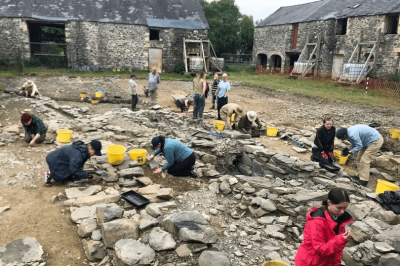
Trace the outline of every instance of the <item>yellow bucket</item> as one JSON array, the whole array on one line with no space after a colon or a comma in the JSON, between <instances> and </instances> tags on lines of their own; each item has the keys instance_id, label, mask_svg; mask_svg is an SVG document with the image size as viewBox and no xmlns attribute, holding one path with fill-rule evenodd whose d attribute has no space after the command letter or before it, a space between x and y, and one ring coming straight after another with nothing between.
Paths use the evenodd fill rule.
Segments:
<instances>
[{"instance_id":1,"label":"yellow bucket","mask_svg":"<svg viewBox=\"0 0 400 266\"><path fill-rule=\"evenodd\" d=\"M375 193L376 194L384 193L386 191L396 191L400 188L398 186L387 181L380 179L377 180L377 185Z\"/></svg>"},{"instance_id":2,"label":"yellow bucket","mask_svg":"<svg viewBox=\"0 0 400 266\"><path fill-rule=\"evenodd\" d=\"M118 165L122 163L124 159L125 151L126 153L126 148L120 145L109 145L105 150L107 154L109 164L116 165Z\"/></svg>"},{"instance_id":3,"label":"yellow bucket","mask_svg":"<svg viewBox=\"0 0 400 266\"><path fill-rule=\"evenodd\" d=\"M278 130L279 129L275 127L271 127L267 126L267 136L273 137L277 136Z\"/></svg>"},{"instance_id":4,"label":"yellow bucket","mask_svg":"<svg viewBox=\"0 0 400 266\"><path fill-rule=\"evenodd\" d=\"M137 150L132 150L128 152L130 156L131 160L136 161L141 165L145 164L146 160L147 151L144 149L135 149Z\"/></svg>"},{"instance_id":5,"label":"yellow bucket","mask_svg":"<svg viewBox=\"0 0 400 266\"><path fill-rule=\"evenodd\" d=\"M261 265L264 266L290 266L290 265L280 261L270 261L272 262L267 262Z\"/></svg>"},{"instance_id":6,"label":"yellow bucket","mask_svg":"<svg viewBox=\"0 0 400 266\"><path fill-rule=\"evenodd\" d=\"M96 98L92 98L91 101L92 104L94 105L98 104L99 100Z\"/></svg>"},{"instance_id":7,"label":"yellow bucket","mask_svg":"<svg viewBox=\"0 0 400 266\"><path fill-rule=\"evenodd\" d=\"M63 143L68 143L70 142L70 138L73 132L73 131L65 129L61 129L57 130L57 141Z\"/></svg>"},{"instance_id":8,"label":"yellow bucket","mask_svg":"<svg viewBox=\"0 0 400 266\"><path fill-rule=\"evenodd\" d=\"M346 164L347 160L349 156L350 155L344 156L341 155L341 151L337 150L334 150L334 156L339 160L338 163L338 164L342 165Z\"/></svg>"},{"instance_id":9,"label":"yellow bucket","mask_svg":"<svg viewBox=\"0 0 400 266\"><path fill-rule=\"evenodd\" d=\"M231 118L231 122L234 122L235 120L235 115L237 114L232 114Z\"/></svg>"},{"instance_id":10,"label":"yellow bucket","mask_svg":"<svg viewBox=\"0 0 400 266\"><path fill-rule=\"evenodd\" d=\"M87 93L83 92L81 92L80 95L81 98L86 98L87 97Z\"/></svg>"},{"instance_id":11,"label":"yellow bucket","mask_svg":"<svg viewBox=\"0 0 400 266\"><path fill-rule=\"evenodd\" d=\"M98 92L96 92L95 95L96 98L101 98L102 97L102 93Z\"/></svg>"},{"instance_id":12,"label":"yellow bucket","mask_svg":"<svg viewBox=\"0 0 400 266\"><path fill-rule=\"evenodd\" d=\"M219 131L223 131L225 124L225 122L223 121L218 120L214 120L213 124L214 128L218 130Z\"/></svg>"},{"instance_id":13,"label":"yellow bucket","mask_svg":"<svg viewBox=\"0 0 400 266\"><path fill-rule=\"evenodd\" d=\"M400 135L399 136L400 130L398 129L391 129L390 132L390 137L394 139L399 139Z\"/></svg>"}]
</instances>

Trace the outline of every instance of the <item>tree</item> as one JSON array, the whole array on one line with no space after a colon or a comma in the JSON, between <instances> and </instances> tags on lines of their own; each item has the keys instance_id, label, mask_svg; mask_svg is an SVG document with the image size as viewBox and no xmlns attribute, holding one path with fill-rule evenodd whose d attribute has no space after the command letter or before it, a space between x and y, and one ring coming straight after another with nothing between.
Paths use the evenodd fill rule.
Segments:
<instances>
[{"instance_id":1,"label":"tree","mask_svg":"<svg viewBox=\"0 0 400 266\"><path fill-rule=\"evenodd\" d=\"M218 57L223 53L237 54L241 49L242 44L240 32L240 20L242 16L234 2L234 0L222 0L209 3L204 0L199 0L202 6L210 28L208 34L210 40Z\"/></svg>"},{"instance_id":2,"label":"tree","mask_svg":"<svg viewBox=\"0 0 400 266\"><path fill-rule=\"evenodd\" d=\"M244 15L242 20L240 22L240 31L241 45L239 53L244 54L251 54L252 52L254 37L254 28L253 17Z\"/></svg>"}]
</instances>

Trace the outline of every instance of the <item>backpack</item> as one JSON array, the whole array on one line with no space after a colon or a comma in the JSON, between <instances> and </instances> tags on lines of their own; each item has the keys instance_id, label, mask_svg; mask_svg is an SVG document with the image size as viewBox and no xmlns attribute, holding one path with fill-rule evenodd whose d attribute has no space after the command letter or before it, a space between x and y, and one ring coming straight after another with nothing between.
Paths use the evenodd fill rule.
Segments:
<instances>
[{"instance_id":1,"label":"backpack","mask_svg":"<svg viewBox=\"0 0 400 266\"><path fill-rule=\"evenodd\" d=\"M392 191L386 191L383 193L378 194L378 198L377 196L378 201L384 209L393 211L396 214L400 214L400 192Z\"/></svg>"},{"instance_id":2,"label":"backpack","mask_svg":"<svg viewBox=\"0 0 400 266\"><path fill-rule=\"evenodd\" d=\"M208 96L209 90L209 86L208 82L206 82L206 85L205 98L209 97Z\"/></svg>"}]
</instances>

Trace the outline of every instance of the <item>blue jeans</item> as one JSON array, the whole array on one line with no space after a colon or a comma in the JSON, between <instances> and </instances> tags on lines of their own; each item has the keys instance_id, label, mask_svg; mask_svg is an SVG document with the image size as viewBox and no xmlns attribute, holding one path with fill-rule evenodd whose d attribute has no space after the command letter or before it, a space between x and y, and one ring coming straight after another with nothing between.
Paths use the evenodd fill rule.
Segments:
<instances>
[{"instance_id":1,"label":"blue jeans","mask_svg":"<svg viewBox=\"0 0 400 266\"><path fill-rule=\"evenodd\" d=\"M204 110L205 104L205 97L199 97L202 95L198 93L196 94L194 94L194 105L193 118L197 118L198 113L201 112L201 117L202 115L202 110Z\"/></svg>"},{"instance_id":2,"label":"blue jeans","mask_svg":"<svg viewBox=\"0 0 400 266\"><path fill-rule=\"evenodd\" d=\"M138 95L136 94L137 95L132 95L132 98L131 105L133 111L135 109L138 102Z\"/></svg>"}]
</instances>

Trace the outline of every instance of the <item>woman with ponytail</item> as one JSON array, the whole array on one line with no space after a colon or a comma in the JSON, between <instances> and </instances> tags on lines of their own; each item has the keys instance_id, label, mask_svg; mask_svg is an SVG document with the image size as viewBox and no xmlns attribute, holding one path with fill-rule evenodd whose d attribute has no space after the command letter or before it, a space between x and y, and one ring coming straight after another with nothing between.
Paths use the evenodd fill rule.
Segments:
<instances>
[{"instance_id":1,"label":"woman with ponytail","mask_svg":"<svg viewBox=\"0 0 400 266\"><path fill-rule=\"evenodd\" d=\"M347 192L341 188L334 188L329 191L327 200L323 201L323 207L314 207L306 215L307 221L303 232L304 238L297 252L295 259L295 266L340 266L344 248L351 236L351 231L346 231L344 226L354 220L350 214L345 211L348 206L350 201Z\"/></svg>"},{"instance_id":2,"label":"woman with ponytail","mask_svg":"<svg viewBox=\"0 0 400 266\"><path fill-rule=\"evenodd\" d=\"M158 154L163 153L168 163L161 168L156 169L153 173L156 174L165 171L174 176L195 176L194 170L194 166L196 159L195 155L192 149L191 149L179 141L174 139L166 138L162 136L158 136L153 138L151 142L152 146L155 151L153 155L150 156L150 160L153 160Z\"/></svg>"}]
</instances>

